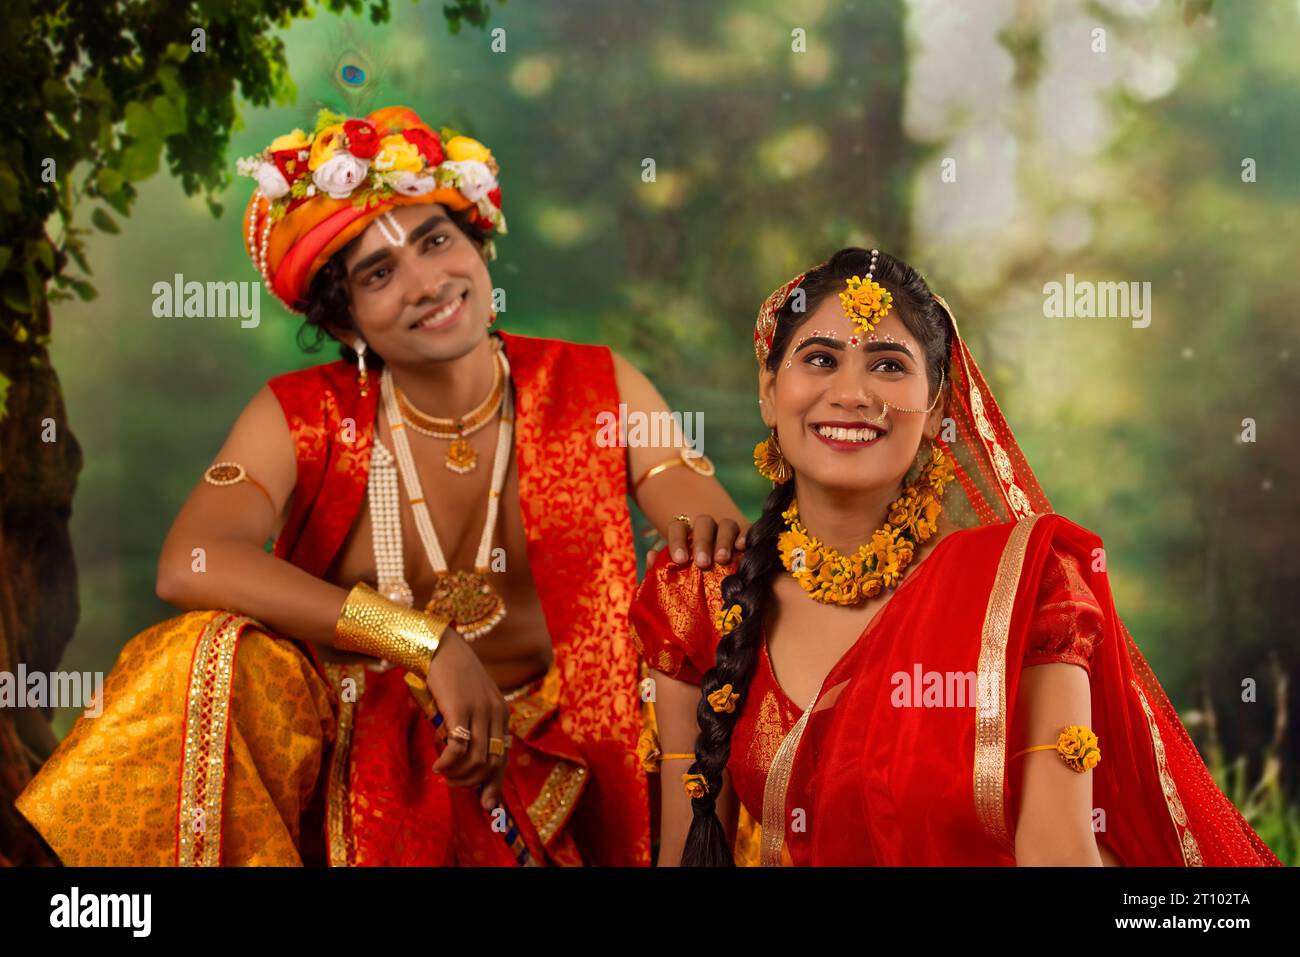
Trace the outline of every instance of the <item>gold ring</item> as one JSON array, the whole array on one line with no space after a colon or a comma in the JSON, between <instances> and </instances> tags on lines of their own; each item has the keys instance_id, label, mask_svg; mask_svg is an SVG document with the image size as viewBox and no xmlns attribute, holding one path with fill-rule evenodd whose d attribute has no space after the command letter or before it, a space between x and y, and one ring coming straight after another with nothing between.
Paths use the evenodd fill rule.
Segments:
<instances>
[{"instance_id":1,"label":"gold ring","mask_svg":"<svg viewBox=\"0 0 1300 957\"><path fill-rule=\"evenodd\" d=\"M505 742L502 738L496 737L489 737L488 752L490 756L502 756L505 752Z\"/></svg>"},{"instance_id":2,"label":"gold ring","mask_svg":"<svg viewBox=\"0 0 1300 957\"><path fill-rule=\"evenodd\" d=\"M463 726L458 725L450 731L450 737L452 738L467 743L471 741L472 737L471 732Z\"/></svg>"},{"instance_id":3,"label":"gold ring","mask_svg":"<svg viewBox=\"0 0 1300 957\"><path fill-rule=\"evenodd\" d=\"M673 520L685 523L689 530L692 526L692 521L690 517L684 514L675 515Z\"/></svg>"}]
</instances>

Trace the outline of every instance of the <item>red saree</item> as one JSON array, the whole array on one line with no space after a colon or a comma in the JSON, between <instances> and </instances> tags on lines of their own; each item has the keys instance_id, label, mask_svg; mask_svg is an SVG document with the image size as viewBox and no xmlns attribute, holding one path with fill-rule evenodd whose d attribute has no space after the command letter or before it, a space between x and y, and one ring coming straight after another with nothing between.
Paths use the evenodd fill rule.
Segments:
<instances>
[{"instance_id":1,"label":"red saree","mask_svg":"<svg viewBox=\"0 0 1300 957\"><path fill-rule=\"evenodd\" d=\"M1104 572L1091 570L1100 538L1056 514L951 532L936 545L828 674L808 715L780 689L763 645L745 708L733 732L729 772L746 813L761 824L763 862L802 865L975 866L1013 865L1018 776L1006 765L1022 667L1054 661L1078 664L1089 669L1093 724L1104 758L1093 774L1093 806L1104 812L1105 829L1097 835L1126 865L1231 866L1280 863L1216 786L1173 710L1153 707L1155 678L1130 657L1131 641L1119 625ZM733 566L704 571L659 560L632 608L633 629L651 667L693 683L710 667L717 640L713 617L721 604L720 583ZM1068 594L1051 578L1064 568L1064 579L1080 576Z\"/></svg>"},{"instance_id":2,"label":"red saree","mask_svg":"<svg viewBox=\"0 0 1300 957\"><path fill-rule=\"evenodd\" d=\"M814 701L793 701L780 689L762 638L731 736L729 775L747 816L760 824L757 862L769 865L1013 865L1020 764L1007 765L1021 713L1017 696L1022 668L1054 661L1077 665L1089 671L1093 728L1103 757L1092 772L1094 824L1099 840L1126 865L1279 865L1279 861L1216 786L1174 710L1114 608L1097 536L1053 512L942 299L935 297L952 323L951 386L940 448L954 460L957 481L945 493L940 524L946 533L925 551L889 601L827 675ZM697 685L715 661L722 582L736 567L673 567L661 556L640 588L629 618L648 666ZM798 283L792 280L770 296L759 316L773 316ZM745 819L734 851L738 863L752 860Z\"/></svg>"}]
</instances>

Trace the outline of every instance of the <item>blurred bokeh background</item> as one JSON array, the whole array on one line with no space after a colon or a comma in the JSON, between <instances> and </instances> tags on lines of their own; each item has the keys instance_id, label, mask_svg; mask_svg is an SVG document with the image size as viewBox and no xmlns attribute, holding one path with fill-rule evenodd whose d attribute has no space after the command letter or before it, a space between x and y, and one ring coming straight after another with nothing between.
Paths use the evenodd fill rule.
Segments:
<instances>
[{"instance_id":1,"label":"blurred bokeh background","mask_svg":"<svg viewBox=\"0 0 1300 957\"><path fill-rule=\"evenodd\" d=\"M1136 0L856 0L665 0L652 4L557 0L492 6L488 27L450 34L438 3L396 4L387 24L323 11L280 30L295 91L281 106L242 109L228 166L337 101L329 76L336 54L356 44L373 59L386 103L401 103L485 141L499 160L509 234L500 240L492 279L509 297L500 325L510 331L609 344L644 369L678 411L704 413L705 447L741 506L754 515L768 484L751 467L752 446L761 436L750 335L756 307L774 286L844 245L877 245L913 263L951 306L1056 510L1104 537L1117 606L1229 795L1287 863L1298 861L1296 702L1285 690L1300 672L1296 416L1300 409L1296 302L1300 295L1300 2L1275 0L1246 4ZM271 375L336 358L335 348L305 355L295 343L299 321L263 295L261 325L245 330L236 319L160 319L150 312L155 281L257 279L241 248L240 218L252 181L234 177L218 218L164 169L143 183L131 215L86 243L99 297L56 304L50 350L85 459L71 520L83 610L63 668L107 671L130 635L176 612L153 595L157 553L170 522L245 403ZM1151 283L1151 320L1045 318L1044 284L1077 280ZM645 159L655 160L655 182L641 179ZM1245 680L1257 683L1256 699L1242 700Z\"/></svg>"}]
</instances>

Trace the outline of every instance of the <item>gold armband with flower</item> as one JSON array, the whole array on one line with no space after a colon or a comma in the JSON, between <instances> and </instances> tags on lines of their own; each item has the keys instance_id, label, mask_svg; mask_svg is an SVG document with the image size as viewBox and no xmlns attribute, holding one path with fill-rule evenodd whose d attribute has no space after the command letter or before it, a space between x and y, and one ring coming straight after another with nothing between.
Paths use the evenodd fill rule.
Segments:
<instances>
[{"instance_id":1,"label":"gold armband with flower","mask_svg":"<svg viewBox=\"0 0 1300 957\"><path fill-rule=\"evenodd\" d=\"M1078 773L1083 773L1096 767L1101 759L1097 735L1086 726L1068 726L1062 730L1055 744L1033 746L1017 752L1010 760L1032 751L1045 750L1055 750L1067 766Z\"/></svg>"},{"instance_id":2,"label":"gold armband with flower","mask_svg":"<svg viewBox=\"0 0 1300 957\"><path fill-rule=\"evenodd\" d=\"M385 598L364 582L360 582L349 592L335 628L336 647L341 650L368 655L404 666L424 678L438 650L442 636L450 620L404 607Z\"/></svg>"}]
</instances>

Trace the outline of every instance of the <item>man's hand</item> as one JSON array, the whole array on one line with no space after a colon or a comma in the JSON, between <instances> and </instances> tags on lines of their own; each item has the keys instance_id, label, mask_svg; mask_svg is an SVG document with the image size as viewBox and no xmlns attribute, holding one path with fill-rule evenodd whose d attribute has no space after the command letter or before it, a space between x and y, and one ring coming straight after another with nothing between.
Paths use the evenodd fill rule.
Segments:
<instances>
[{"instance_id":1,"label":"man's hand","mask_svg":"<svg viewBox=\"0 0 1300 957\"><path fill-rule=\"evenodd\" d=\"M440 646L426 676L426 683L443 717L448 736L447 744L431 770L446 776L450 785L465 787L486 783L481 799L484 810L490 810L499 803L507 756L488 755L489 737L505 738L508 731L508 707L500 690L469 645L459 633L448 627L442 636ZM471 738L467 743L451 735L451 730L459 726L470 730Z\"/></svg>"},{"instance_id":2,"label":"man's hand","mask_svg":"<svg viewBox=\"0 0 1300 957\"><path fill-rule=\"evenodd\" d=\"M715 520L711 515L698 515L689 524L676 518L669 524L667 544L671 560L679 565L691 560L692 554L697 565L702 568L710 568L714 560L723 563L730 561L733 553L743 551L745 547L745 535L750 523L741 524L731 519ZM653 563L660 545L651 549L647 557L647 564Z\"/></svg>"}]
</instances>

